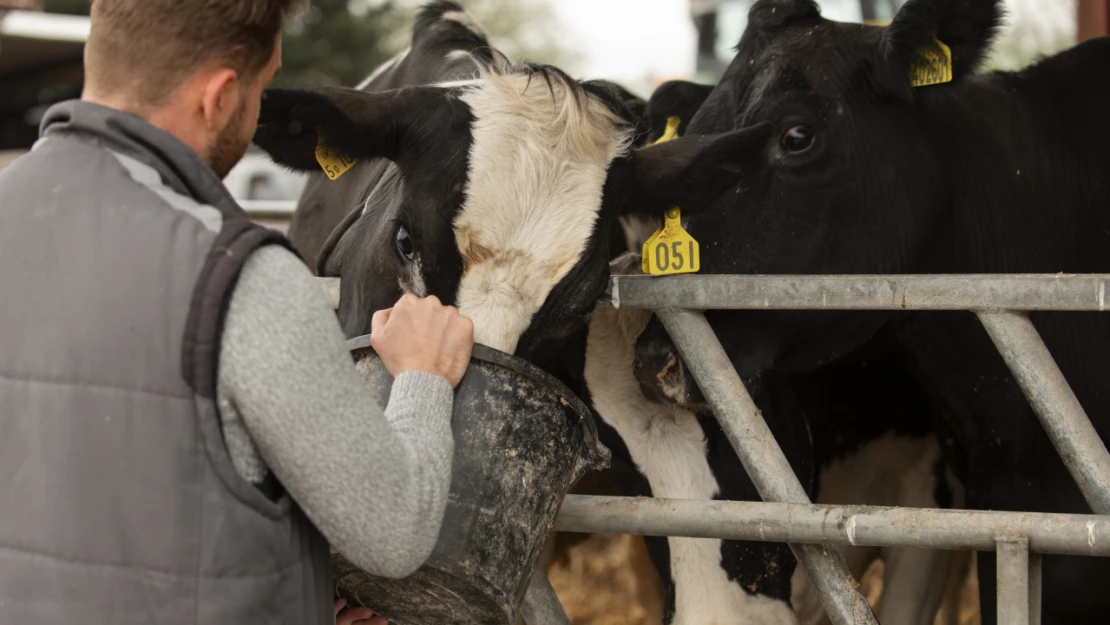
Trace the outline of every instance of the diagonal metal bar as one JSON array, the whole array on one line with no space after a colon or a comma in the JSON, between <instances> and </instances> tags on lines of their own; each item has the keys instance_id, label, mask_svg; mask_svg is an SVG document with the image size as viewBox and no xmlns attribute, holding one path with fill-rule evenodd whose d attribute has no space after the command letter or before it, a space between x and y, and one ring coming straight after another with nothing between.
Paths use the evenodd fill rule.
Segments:
<instances>
[{"instance_id":1,"label":"diagonal metal bar","mask_svg":"<svg viewBox=\"0 0 1110 625\"><path fill-rule=\"evenodd\" d=\"M656 312L711 405L718 420L762 498L767 501L810 503L807 495L735 370L703 313L687 311ZM869 604L859 591L840 552L827 545L800 544L790 543L791 548L820 596L827 613L835 625L878 624Z\"/></svg>"},{"instance_id":2,"label":"diagonal metal bar","mask_svg":"<svg viewBox=\"0 0 1110 625\"><path fill-rule=\"evenodd\" d=\"M1003 311L999 312L978 312L978 316L995 345L1016 378L1030 404L1038 416L1053 444L1094 512L1101 514L1110 514L1110 454L1089 419L1028 316L1020 312Z\"/></svg>"},{"instance_id":3,"label":"diagonal metal bar","mask_svg":"<svg viewBox=\"0 0 1110 625\"><path fill-rule=\"evenodd\" d=\"M997 546L996 570L997 622L1009 625L1030 625L1029 562L1028 540L1024 538L998 539Z\"/></svg>"},{"instance_id":4,"label":"diagonal metal bar","mask_svg":"<svg viewBox=\"0 0 1110 625\"><path fill-rule=\"evenodd\" d=\"M570 621L565 612L541 565L538 565L533 573L519 611L527 625L570 625Z\"/></svg>"}]
</instances>

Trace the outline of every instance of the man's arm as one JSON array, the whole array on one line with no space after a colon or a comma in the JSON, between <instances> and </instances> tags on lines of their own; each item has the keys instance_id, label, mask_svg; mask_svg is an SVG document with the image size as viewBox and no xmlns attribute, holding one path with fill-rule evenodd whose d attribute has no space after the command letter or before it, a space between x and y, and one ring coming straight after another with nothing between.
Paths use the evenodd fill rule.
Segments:
<instances>
[{"instance_id":1,"label":"man's arm","mask_svg":"<svg viewBox=\"0 0 1110 625\"><path fill-rule=\"evenodd\" d=\"M287 250L272 246L259 249L247 260L229 305L219 363L221 389L245 425L259 453L278 479L335 548L360 568L382 576L403 577L415 571L430 555L441 527L450 482L453 445L450 423L453 402L452 381L425 371L407 370L396 377L384 414L355 370L334 314L305 266Z\"/></svg>"}]
</instances>

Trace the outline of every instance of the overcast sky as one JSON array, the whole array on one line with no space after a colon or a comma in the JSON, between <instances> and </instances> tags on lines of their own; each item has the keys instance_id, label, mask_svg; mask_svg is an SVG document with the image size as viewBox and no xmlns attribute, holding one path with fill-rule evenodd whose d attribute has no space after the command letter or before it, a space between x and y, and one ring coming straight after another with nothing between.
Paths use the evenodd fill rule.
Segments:
<instances>
[{"instance_id":1,"label":"overcast sky","mask_svg":"<svg viewBox=\"0 0 1110 625\"><path fill-rule=\"evenodd\" d=\"M625 83L626 87L641 92L650 88L651 81L678 77L687 78L693 74L695 66L695 31L689 15L689 0L551 0L567 31L568 47L575 47L583 53L585 61L576 74L586 78L602 77ZM1015 37L1026 46L1053 51L1074 34L1074 0L1006 0L1006 7L1010 14L1010 22L1003 33L1003 37ZM824 17L841 21L857 21L861 19L858 0L819 0ZM721 15L732 24L725 47L736 44L731 39L734 30L737 41L747 9L748 2L736 2L733 15Z\"/></svg>"}]
</instances>

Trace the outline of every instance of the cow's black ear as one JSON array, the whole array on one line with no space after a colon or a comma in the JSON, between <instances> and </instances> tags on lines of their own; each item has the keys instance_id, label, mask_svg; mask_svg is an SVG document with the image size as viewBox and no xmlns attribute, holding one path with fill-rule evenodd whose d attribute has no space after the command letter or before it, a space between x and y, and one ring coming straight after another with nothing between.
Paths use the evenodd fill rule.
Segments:
<instances>
[{"instance_id":1,"label":"cow's black ear","mask_svg":"<svg viewBox=\"0 0 1110 625\"><path fill-rule=\"evenodd\" d=\"M883 85L904 99L912 99L914 66L920 64L924 55L937 50L936 41L940 42L949 48L951 55L951 80L957 81L976 72L988 54L995 35L1001 25L1004 14L1000 0L907 0L886 28L882 40L879 65L880 79Z\"/></svg>"},{"instance_id":2,"label":"cow's black ear","mask_svg":"<svg viewBox=\"0 0 1110 625\"><path fill-rule=\"evenodd\" d=\"M406 147L418 139L420 123L430 113L446 102L445 90L432 87L411 87L381 92L369 93L347 88L325 87L308 89L268 89L263 96L258 124L253 141L270 155L275 162L300 171L312 171L320 168L315 152L321 135L326 138L327 146L353 159L380 157L400 163L406 153Z\"/></svg>"},{"instance_id":3,"label":"cow's black ear","mask_svg":"<svg viewBox=\"0 0 1110 625\"><path fill-rule=\"evenodd\" d=\"M647 114L650 121L650 129L646 138L648 144L658 140L665 132L669 118L675 117L679 118L678 134L683 136L689 123L713 90L714 86L679 80L672 80L663 83L652 93L647 104Z\"/></svg>"},{"instance_id":4,"label":"cow's black ear","mask_svg":"<svg viewBox=\"0 0 1110 625\"><path fill-rule=\"evenodd\" d=\"M695 213L710 205L720 194L733 186L760 161L770 136L771 124L767 122L727 133L712 135L692 135L634 150L620 174L623 178L620 182L625 198L621 212L626 215L658 217L667 209L677 206L685 213Z\"/></svg>"},{"instance_id":5,"label":"cow's black ear","mask_svg":"<svg viewBox=\"0 0 1110 625\"><path fill-rule=\"evenodd\" d=\"M632 93L618 83L600 79L581 81L581 86L590 94L605 104L607 108L618 116L633 129L634 145L640 144L648 130L648 122L646 112L647 103L641 98Z\"/></svg>"}]
</instances>

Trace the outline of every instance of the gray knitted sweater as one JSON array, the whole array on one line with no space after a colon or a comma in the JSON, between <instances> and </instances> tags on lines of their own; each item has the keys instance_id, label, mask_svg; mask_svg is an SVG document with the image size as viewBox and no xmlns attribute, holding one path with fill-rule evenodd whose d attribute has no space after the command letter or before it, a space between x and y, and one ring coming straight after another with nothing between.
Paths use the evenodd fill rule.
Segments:
<instances>
[{"instance_id":1,"label":"gray knitted sweater","mask_svg":"<svg viewBox=\"0 0 1110 625\"><path fill-rule=\"evenodd\" d=\"M358 567L380 576L401 577L412 573L430 554L441 527L451 476L453 442L450 425L454 391L444 378L421 372L405 372L396 378L386 410L377 405L355 369L334 314L306 266L287 250L271 245L255 251L247 261L230 300L219 361L217 396L226 440L236 469L246 480L259 484L269 468L334 547Z\"/></svg>"}]
</instances>

